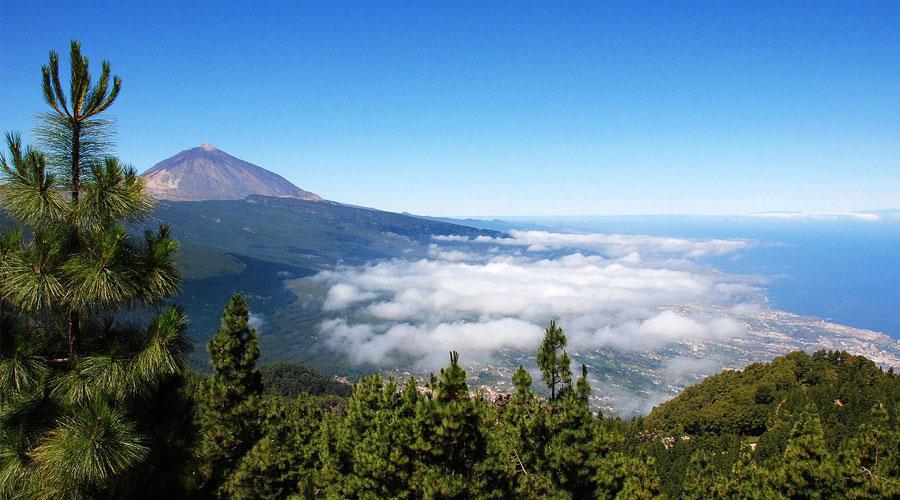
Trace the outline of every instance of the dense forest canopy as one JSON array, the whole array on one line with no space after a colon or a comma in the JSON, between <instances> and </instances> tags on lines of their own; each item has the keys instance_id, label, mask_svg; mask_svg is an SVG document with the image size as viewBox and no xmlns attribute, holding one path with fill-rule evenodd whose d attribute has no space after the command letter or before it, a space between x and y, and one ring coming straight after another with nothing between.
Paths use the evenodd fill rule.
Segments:
<instances>
[{"instance_id":1,"label":"dense forest canopy","mask_svg":"<svg viewBox=\"0 0 900 500\"><path fill-rule=\"evenodd\" d=\"M125 227L139 225L152 205L134 171L110 155L110 123L103 114L118 98L122 85L105 61L95 82L76 41L70 48L70 82L64 87L55 52L42 70L44 97L51 111L40 117L39 145L26 147L15 133L7 136L7 151L0 159L0 193L4 210L18 227L0 235L0 495L4 498L502 498L511 497L593 498L710 497L745 498L887 498L900 496L900 378L869 360L843 352L794 353L708 378L644 417L625 422L590 410L589 366L572 367L563 326L551 321L535 353L542 380L538 382L521 365L513 376L514 394L495 400L471 390L458 353L449 352L448 365L422 385L371 374L350 387L298 365L257 366L260 349L248 302L239 294L231 298L208 348L211 374L186 372L185 315L171 303L181 279L173 260L178 245L164 225L135 238ZM134 324L135 310L154 313L148 326ZM535 384L546 386L551 397L540 397Z\"/></svg>"},{"instance_id":2,"label":"dense forest canopy","mask_svg":"<svg viewBox=\"0 0 900 500\"><path fill-rule=\"evenodd\" d=\"M275 363L262 366L260 370L265 395L278 396L293 398L303 394L308 394L314 396L323 396L328 395L340 397L349 397L353 390L353 386L327 377L311 369L299 364Z\"/></svg>"},{"instance_id":3,"label":"dense forest canopy","mask_svg":"<svg viewBox=\"0 0 900 500\"><path fill-rule=\"evenodd\" d=\"M827 424L829 443L836 445L842 436L846 436L867 420L872 406L878 402L898 402L900 387L892 369L886 374L871 361L863 357L836 351L821 351L811 355L798 351L775 359L769 363L755 363L740 371L727 371L710 377L700 383L686 389L677 397L655 408L646 420L648 424L671 430L681 429L690 434L717 433L730 433L748 436L759 436L766 433L777 422L790 419L811 404L815 407L821 420Z\"/></svg>"},{"instance_id":4,"label":"dense forest canopy","mask_svg":"<svg viewBox=\"0 0 900 500\"><path fill-rule=\"evenodd\" d=\"M451 352L448 365L421 387L414 380L396 381L376 374L360 379L347 399L324 399L304 392L295 398L274 396L256 399L261 422L241 456L230 459L231 471L222 473L219 485L208 493L231 498L283 498L290 495L334 497L520 497L597 498L671 497L704 498L715 496L738 498L825 496L829 497L878 498L899 494L897 479L900 472L900 427L898 421L900 378L875 366L870 360L842 352L821 351L811 355L799 351L737 371L715 375L654 410L648 417L627 421L592 413L586 400L591 390L584 366L576 378L563 367L561 375L552 373L562 355L564 331L555 323L547 329L544 384L563 379L550 399L538 397L531 375L521 367L513 376L515 391L509 398L491 399L469 388L457 354ZM762 429L739 423L746 415L753 421L762 413ZM755 389L781 379L772 393ZM738 424L720 415L724 408L734 416ZM736 397L747 392L755 397Z\"/></svg>"}]
</instances>

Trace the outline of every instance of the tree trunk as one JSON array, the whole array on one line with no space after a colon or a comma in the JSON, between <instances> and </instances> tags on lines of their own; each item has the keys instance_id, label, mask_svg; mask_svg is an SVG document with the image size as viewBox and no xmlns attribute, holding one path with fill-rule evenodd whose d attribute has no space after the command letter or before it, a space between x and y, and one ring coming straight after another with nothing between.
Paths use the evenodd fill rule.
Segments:
<instances>
[{"instance_id":1,"label":"tree trunk","mask_svg":"<svg viewBox=\"0 0 900 500\"><path fill-rule=\"evenodd\" d=\"M79 200L80 190L80 124L73 119L71 151L71 175L72 179L71 192L71 201L74 209ZM68 330L67 334L68 354L70 363L74 363L77 346L77 342L80 336L79 321L79 316L77 311L73 309L68 313ZM70 254L78 251L79 245L77 222L73 219L71 223L69 239L70 249Z\"/></svg>"},{"instance_id":2,"label":"tree trunk","mask_svg":"<svg viewBox=\"0 0 900 500\"><path fill-rule=\"evenodd\" d=\"M77 340L80 336L79 323L79 317L78 312L73 310L68 315L68 333L67 338L69 363L74 363L77 346Z\"/></svg>"}]
</instances>

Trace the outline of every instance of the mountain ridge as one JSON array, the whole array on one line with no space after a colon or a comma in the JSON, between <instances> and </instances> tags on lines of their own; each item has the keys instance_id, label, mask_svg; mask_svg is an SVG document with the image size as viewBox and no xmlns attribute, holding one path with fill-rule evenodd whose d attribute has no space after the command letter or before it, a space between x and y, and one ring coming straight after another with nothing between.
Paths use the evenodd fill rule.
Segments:
<instances>
[{"instance_id":1,"label":"mountain ridge","mask_svg":"<svg viewBox=\"0 0 900 500\"><path fill-rule=\"evenodd\" d=\"M314 193L301 189L276 173L236 157L218 149L205 141L200 146L182 151L156 164L140 175L145 179L145 190L156 199L178 201L239 200L251 195L258 195L294 198L313 201L322 201L321 197Z\"/></svg>"}]
</instances>

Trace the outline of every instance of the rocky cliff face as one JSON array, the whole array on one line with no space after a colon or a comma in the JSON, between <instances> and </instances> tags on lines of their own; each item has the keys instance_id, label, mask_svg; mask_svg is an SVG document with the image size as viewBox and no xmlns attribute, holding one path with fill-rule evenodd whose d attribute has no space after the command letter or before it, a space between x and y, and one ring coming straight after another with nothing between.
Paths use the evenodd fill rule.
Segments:
<instances>
[{"instance_id":1,"label":"rocky cliff face","mask_svg":"<svg viewBox=\"0 0 900 500\"><path fill-rule=\"evenodd\" d=\"M146 190L157 199L187 201L243 199L250 195L260 195L296 198L315 201L322 200L318 195L301 189L280 176L263 168L237 158L217 149L208 143L204 143L200 146L184 151L158 163L141 175L146 181Z\"/></svg>"}]
</instances>

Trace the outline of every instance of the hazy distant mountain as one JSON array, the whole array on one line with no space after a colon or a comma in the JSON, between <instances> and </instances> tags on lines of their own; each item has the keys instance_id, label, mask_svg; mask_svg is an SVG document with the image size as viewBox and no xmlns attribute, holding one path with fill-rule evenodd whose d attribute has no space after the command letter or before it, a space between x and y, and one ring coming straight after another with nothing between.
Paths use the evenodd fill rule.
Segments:
<instances>
[{"instance_id":1,"label":"hazy distant mountain","mask_svg":"<svg viewBox=\"0 0 900 500\"><path fill-rule=\"evenodd\" d=\"M322 200L318 195L301 189L282 177L263 168L237 158L217 149L208 143L203 143L201 146L186 150L156 164L142 175L146 180L146 190L157 199L187 201L243 199L250 195L258 195L295 198L316 201Z\"/></svg>"}]
</instances>

